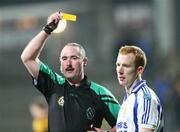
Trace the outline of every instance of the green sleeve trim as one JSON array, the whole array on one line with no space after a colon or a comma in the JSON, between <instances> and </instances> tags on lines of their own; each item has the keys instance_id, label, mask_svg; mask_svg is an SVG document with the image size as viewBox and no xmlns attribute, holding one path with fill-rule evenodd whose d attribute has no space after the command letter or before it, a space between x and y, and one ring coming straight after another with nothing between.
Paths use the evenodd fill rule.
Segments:
<instances>
[{"instance_id":1,"label":"green sleeve trim","mask_svg":"<svg viewBox=\"0 0 180 132\"><path fill-rule=\"evenodd\" d=\"M102 101L106 103L105 104L109 107L110 111L114 117L116 119L117 119L120 108L120 105L114 96L109 90L104 87L93 82L91 82L90 88L94 91L95 91L96 94L100 96Z\"/></svg>"},{"instance_id":2,"label":"green sleeve trim","mask_svg":"<svg viewBox=\"0 0 180 132\"><path fill-rule=\"evenodd\" d=\"M52 80L56 83L60 84L64 84L65 83L65 79L61 76L53 71L53 70L48 67L49 66L41 62L40 65L40 71L41 71L49 75Z\"/></svg>"}]
</instances>

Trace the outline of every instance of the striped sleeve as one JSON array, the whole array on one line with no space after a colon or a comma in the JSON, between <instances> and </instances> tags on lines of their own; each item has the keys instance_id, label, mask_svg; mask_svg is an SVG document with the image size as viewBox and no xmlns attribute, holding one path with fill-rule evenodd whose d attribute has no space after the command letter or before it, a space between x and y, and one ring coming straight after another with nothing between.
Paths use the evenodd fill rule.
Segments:
<instances>
[{"instance_id":1,"label":"striped sleeve","mask_svg":"<svg viewBox=\"0 0 180 132\"><path fill-rule=\"evenodd\" d=\"M141 95L138 95L141 97L138 97L138 110L137 114L138 118L138 123L140 128L144 128L155 129L158 127L158 123L160 119L160 112L161 114L160 108L160 104L158 100L159 100L158 98L152 90L146 87L143 87L142 90Z\"/></svg>"},{"instance_id":2,"label":"striped sleeve","mask_svg":"<svg viewBox=\"0 0 180 132\"><path fill-rule=\"evenodd\" d=\"M52 87L54 83L61 84L63 84L65 81L65 79L61 77L61 76L56 73L45 64L41 62L40 64L40 68L39 73L37 79L34 79L32 76L33 81L33 85L46 96L48 96L50 90L51 92L52 88Z\"/></svg>"},{"instance_id":3,"label":"striped sleeve","mask_svg":"<svg viewBox=\"0 0 180 132\"><path fill-rule=\"evenodd\" d=\"M114 119L117 120L118 114L120 107L120 105L117 100L114 96L109 90L104 87L93 82L91 82L91 86L90 87L100 98L105 105L106 103L106 105L111 113L112 116L113 114Z\"/></svg>"},{"instance_id":4,"label":"striped sleeve","mask_svg":"<svg viewBox=\"0 0 180 132\"><path fill-rule=\"evenodd\" d=\"M53 70L49 68L49 66L41 62L40 65L40 72L44 72L46 74L55 82L59 84L63 84L65 81L65 79L61 76L53 71Z\"/></svg>"}]
</instances>

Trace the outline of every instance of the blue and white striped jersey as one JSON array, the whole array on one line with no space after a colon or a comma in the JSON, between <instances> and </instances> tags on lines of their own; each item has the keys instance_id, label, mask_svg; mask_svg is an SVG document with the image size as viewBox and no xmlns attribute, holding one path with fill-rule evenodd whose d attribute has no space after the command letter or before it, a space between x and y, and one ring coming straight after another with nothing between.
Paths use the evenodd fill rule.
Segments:
<instances>
[{"instance_id":1,"label":"blue and white striped jersey","mask_svg":"<svg viewBox=\"0 0 180 132\"><path fill-rule=\"evenodd\" d=\"M143 81L139 81L133 88L130 95L124 99L121 109L118 116L116 127L117 132L138 132L139 130L139 128L145 128L154 129L155 132L159 132L162 131L163 127L162 129L162 107L160 103L159 99L153 90L148 87L145 80L141 80Z\"/></svg>"}]
</instances>

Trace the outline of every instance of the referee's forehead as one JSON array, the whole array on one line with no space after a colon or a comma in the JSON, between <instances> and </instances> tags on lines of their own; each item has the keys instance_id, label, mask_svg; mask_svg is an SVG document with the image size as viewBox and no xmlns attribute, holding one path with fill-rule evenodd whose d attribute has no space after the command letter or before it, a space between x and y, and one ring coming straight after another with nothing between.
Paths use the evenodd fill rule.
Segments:
<instances>
[{"instance_id":1,"label":"referee's forehead","mask_svg":"<svg viewBox=\"0 0 180 132\"><path fill-rule=\"evenodd\" d=\"M65 56L70 56L75 55L80 56L80 48L76 46L66 45L62 50L60 56L60 57Z\"/></svg>"}]
</instances>

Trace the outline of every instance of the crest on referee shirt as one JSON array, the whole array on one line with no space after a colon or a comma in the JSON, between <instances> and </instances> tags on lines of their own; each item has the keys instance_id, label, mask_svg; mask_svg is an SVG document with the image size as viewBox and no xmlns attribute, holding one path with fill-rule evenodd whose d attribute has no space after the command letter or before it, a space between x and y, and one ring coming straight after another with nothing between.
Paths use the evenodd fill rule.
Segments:
<instances>
[{"instance_id":1,"label":"crest on referee shirt","mask_svg":"<svg viewBox=\"0 0 180 132\"><path fill-rule=\"evenodd\" d=\"M92 120L95 115L95 109L91 107L89 107L86 111L86 113L87 119Z\"/></svg>"},{"instance_id":2,"label":"crest on referee shirt","mask_svg":"<svg viewBox=\"0 0 180 132\"><path fill-rule=\"evenodd\" d=\"M64 106L64 96L61 96L60 98L59 96L58 103L60 106Z\"/></svg>"}]
</instances>

